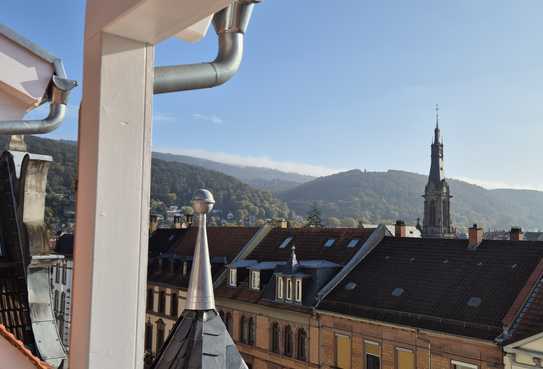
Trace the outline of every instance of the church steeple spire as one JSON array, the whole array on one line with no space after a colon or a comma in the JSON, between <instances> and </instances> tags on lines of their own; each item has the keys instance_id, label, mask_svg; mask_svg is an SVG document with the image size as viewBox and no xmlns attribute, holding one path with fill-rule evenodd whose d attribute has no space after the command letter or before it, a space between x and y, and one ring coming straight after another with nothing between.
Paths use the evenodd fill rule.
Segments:
<instances>
[{"instance_id":1,"label":"church steeple spire","mask_svg":"<svg viewBox=\"0 0 543 369\"><path fill-rule=\"evenodd\" d=\"M439 119L439 106L437 103L435 107L436 117L436 126L434 132L435 136L434 137L434 143L438 143L440 142L440 138Z\"/></svg>"},{"instance_id":2,"label":"church steeple spire","mask_svg":"<svg viewBox=\"0 0 543 369\"><path fill-rule=\"evenodd\" d=\"M431 163L429 176L425 191L425 208L422 233L424 237L451 238L453 235L450 214L449 202L451 197L449 191L449 187L444 176L444 166L443 143L440 133L439 122L439 107L436 103L435 112L435 120L434 139L431 145Z\"/></svg>"}]
</instances>

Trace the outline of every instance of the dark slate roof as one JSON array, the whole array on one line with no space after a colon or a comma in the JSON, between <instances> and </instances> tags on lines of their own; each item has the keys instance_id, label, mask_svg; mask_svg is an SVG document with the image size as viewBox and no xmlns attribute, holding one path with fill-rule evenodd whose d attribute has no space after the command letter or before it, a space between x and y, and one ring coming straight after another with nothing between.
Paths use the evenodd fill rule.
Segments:
<instances>
[{"instance_id":1,"label":"dark slate roof","mask_svg":"<svg viewBox=\"0 0 543 369\"><path fill-rule=\"evenodd\" d=\"M506 343L511 343L519 341L537 334L543 332L543 259L534 270L527 283L517 298L515 303L508 315L504 320L504 324L511 328L504 337Z\"/></svg>"},{"instance_id":2,"label":"dark slate roof","mask_svg":"<svg viewBox=\"0 0 543 369\"><path fill-rule=\"evenodd\" d=\"M285 261L289 260L291 251L291 246L295 244L296 250L296 254L299 261L306 260L325 260L339 264L344 264L357 252L360 247L370 236L374 229L348 228L275 228L268 234L246 259L250 259L260 261ZM292 241L284 248L278 248L287 237L293 237ZM360 240L356 247L348 248L347 246L350 241L355 238ZM330 247L324 247L325 242L332 238L336 240L334 244Z\"/></svg>"},{"instance_id":3,"label":"dark slate roof","mask_svg":"<svg viewBox=\"0 0 543 369\"><path fill-rule=\"evenodd\" d=\"M316 295L319 289L335 275L342 265L348 262L370 236L375 229L346 228L273 228L245 259L271 265L275 262L287 263L291 257L291 247L295 244L295 252L298 260L301 273L309 274L303 283L303 305L278 303L284 306L295 309L306 309L314 305ZM226 279L216 291L216 296L248 302L264 304L274 304L274 290L275 292L273 273L283 271L285 264L278 264L264 274L261 272L261 289L257 291L249 289L249 272L242 273L238 270L237 277L238 287L228 287ZM327 239L336 239L332 247L324 247ZM352 239L360 239L355 247L346 247ZM292 237L292 241L284 248L279 247L288 237ZM253 269L254 265L249 265L238 269Z\"/></svg>"},{"instance_id":4,"label":"dark slate roof","mask_svg":"<svg viewBox=\"0 0 543 369\"><path fill-rule=\"evenodd\" d=\"M164 228L159 228L152 233L149 240L149 256L156 256L161 254L166 253L187 233L188 229Z\"/></svg>"},{"instance_id":5,"label":"dark slate roof","mask_svg":"<svg viewBox=\"0 0 543 369\"><path fill-rule=\"evenodd\" d=\"M318 305L320 309L384 321L485 339L495 339L502 331L502 322L534 270L543 257L543 243L523 241L483 241L476 250L468 250L468 240L395 238L387 237ZM344 288L350 282L356 283L354 289Z\"/></svg>"},{"instance_id":6,"label":"dark slate roof","mask_svg":"<svg viewBox=\"0 0 543 369\"><path fill-rule=\"evenodd\" d=\"M233 369L248 369L243 360L219 315L214 310L204 311L184 310L173 328L171 333L152 364L151 369L214 369L218 368Z\"/></svg>"},{"instance_id":7,"label":"dark slate roof","mask_svg":"<svg viewBox=\"0 0 543 369\"><path fill-rule=\"evenodd\" d=\"M72 234L65 233L58 238L56 242L55 250L57 254L59 254L67 256L72 256L73 254L74 242L74 235Z\"/></svg>"},{"instance_id":8,"label":"dark slate roof","mask_svg":"<svg viewBox=\"0 0 543 369\"><path fill-rule=\"evenodd\" d=\"M173 273L164 268L161 271L157 266L157 259L163 257L163 265L166 265L165 260L169 259L173 260L174 264L179 263L174 260L185 260L189 261L189 267L193 256L198 231L198 227L192 227L187 229L169 230L173 232L168 233L164 229L164 236L160 236L168 246L161 246L157 237L156 241L150 240L154 245L155 250L159 249L163 251L150 258L150 263L151 267L148 276L148 281L158 283L172 285L183 288L187 288L190 275L190 269L185 277L179 270L174 270ZM208 227L207 232L208 242L211 258L213 279L217 278L224 270L225 265L231 262L238 254L245 245L254 235L259 228L247 227ZM172 234L178 237L171 242L167 241ZM156 233L163 230L158 229L153 235L152 240ZM182 267L180 262L178 268Z\"/></svg>"}]
</instances>

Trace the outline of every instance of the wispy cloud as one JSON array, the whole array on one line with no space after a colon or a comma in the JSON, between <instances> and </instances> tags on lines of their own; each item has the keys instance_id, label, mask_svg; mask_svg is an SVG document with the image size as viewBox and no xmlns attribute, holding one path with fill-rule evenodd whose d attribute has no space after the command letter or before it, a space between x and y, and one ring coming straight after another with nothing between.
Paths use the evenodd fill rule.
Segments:
<instances>
[{"instance_id":1,"label":"wispy cloud","mask_svg":"<svg viewBox=\"0 0 543 369\"><path fill-rule=\"evenodd\" d=\"M487 189L509 189L528 190L532 190L543 191L543 186L525 184L513 183L501 181L496 181L476 179L467 177L455 177L456 179L473 184L480 186Z\"/></svg>"},{"instance_id":2,"label":"wispy cloud","mask_svg":"<svg viewBox=\"0 0 543 369\"><path fill-rule=\"evenodd\" d=\"M196 120L204 121L219 125L224 123L223 119L216 115L209 115L197 113L192 113L192 118Z\"/></svg>"},{"instance_id":3,"label":"wispy cloud","mask_svg":"<svg viewBox=\"0 0 543 369\"><path fill-rule=\"evenodd\" d=\"M274 169L289 172L314 176L325 176L342 171L339 169L335 169L303 163L286 161L277 161L268 157L248 156L244 156L219 152L215 152L199 149L174 149L155 147L154 150L165 153L169 153L192 156L229 164L241 166L251 166Z\"/></svg>"},{"instance_id":4,"label":"wispy cloud","mask_svg":"<svg viewBox=\"0 0 543 369\"><path fill-rule=\"evenodd\" d=\"M172 114L167 113L155 112L153 115L153 120L156 122L174 122L176 119L176 117Z\"/></svg>"}]
</instances>

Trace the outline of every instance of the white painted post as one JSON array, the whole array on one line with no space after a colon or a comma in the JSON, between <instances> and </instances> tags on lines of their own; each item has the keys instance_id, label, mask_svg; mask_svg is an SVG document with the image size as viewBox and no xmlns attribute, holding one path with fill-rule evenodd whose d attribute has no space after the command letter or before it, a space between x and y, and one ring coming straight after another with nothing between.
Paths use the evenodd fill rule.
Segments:
<instances>
[{"instance_id":1,"label":"white painted post","mask_svg":"<svg viewBox=\"0 0 543 369\"><path fill-rule=\"evenodd\" d=\"M70 369L130 369L143 367L143 343L145 320L145 290L147 270L148 228L150 185L151 142L154 49L152 45L98 31L85 40L84 84L79 128L77 209L74 256L73 307L70 350Z\"/></svg>"}]
</instances>

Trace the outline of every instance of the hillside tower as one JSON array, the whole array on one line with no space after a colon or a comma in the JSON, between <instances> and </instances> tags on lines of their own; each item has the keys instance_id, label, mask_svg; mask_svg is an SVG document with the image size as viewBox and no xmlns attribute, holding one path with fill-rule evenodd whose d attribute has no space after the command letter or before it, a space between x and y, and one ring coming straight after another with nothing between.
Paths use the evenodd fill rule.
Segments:
<instances>
[{"instance_id":1,"label":"hillside tower","mask_svg":"<svg viewBox=\"0 0 543 369\"><path fill-rule=\"evenodd\" d=\"M450 208L450 200L451 198L449 186L444 177L444 166L443 143L440 135L439 122L439 109L436 104L436 126L434 132L434 139L431 145L431 164L428 182L425 188L424 201L423 237L430 238L454 238L454 233L451 223Z\"/></svg>"}]
</instances>

